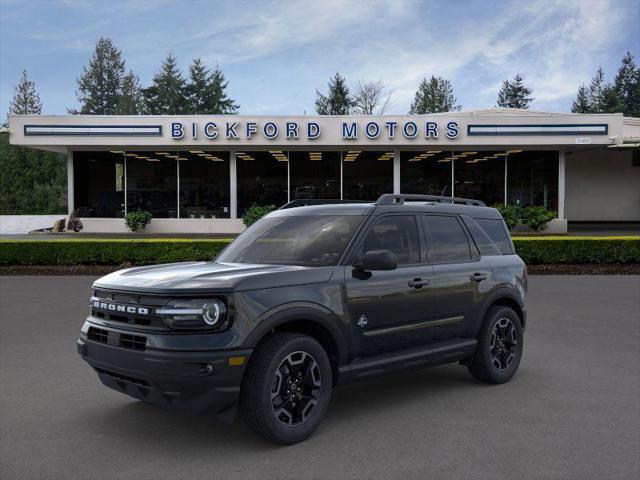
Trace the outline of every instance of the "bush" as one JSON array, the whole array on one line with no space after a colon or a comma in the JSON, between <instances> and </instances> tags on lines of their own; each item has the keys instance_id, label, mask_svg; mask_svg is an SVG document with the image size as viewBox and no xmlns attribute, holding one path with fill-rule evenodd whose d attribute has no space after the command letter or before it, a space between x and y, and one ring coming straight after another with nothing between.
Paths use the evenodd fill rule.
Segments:
<instances>
[{"instance_id":1,"label":"bush","mask_svg":"<svg viewBox=\"0 0 640 480\"><path fill-rule=\"evenodd\" d=\"M244 225L248 227L270 212L276 210L276 206L272 205L259 205L253 204L245 213L242 218Z\"/></svg>"},{"instance_id":2,"label":"bush","mask_svg":"<svg viewBox=\"0 0 640 480\"><path fill-rule=\"evenodd\" d=\"M519 224L527 225L537 232L548 222L556 217L556 213L541 206L529 207L524 208L517 205L510 205L498 204L494 206L502 215L509 229L512 230Z\"/></svg>"},{"instance_id":3,"label":"bush","mask_svg":"<svg viewBox=\"0 0 640 480\"><path fill-rule=\"evenodd\" d=\"M198 239L140 239L136 240L122 239L85 239L71 238L62 240L16 240L0 241L0 265L120 265L124 264L141 265L187 261L212 260L231 240L225 239L202 240Z\"/></svg>"},{"instance_id":4,"label":"bush","mask_svg":"<svg viewBox=\"0 0 640 480\"><path fill-rule=\"evenodd\" d=\"M136 211L127 213L125 217L125 222L128 228L133 232L139 231L144 229L147 225L151 223L152 219L151 213L147 211Z\"/></svg>"},{"instance_id":5,"label":"bush","mask_svg":"<svg viewBox=\"0 0 640 480\"><path fill-rule=\"evenodd\" d=\"M511 230L520 223L521 214L520 216L521 207L514 205L509 205L499 204L494 206L500 213L508 226L509 230Z\"/></svg>"},{"instance_id":6,"label":"bush","mask_svg":"<svg viewBox=\"0 0 640 480\"><path fill-rule=\"evenodd\" d=\"M530 207L523 209L522 216L522 223L531 227L534 231L538 232L545 224L555 218L556 218L556 213L548 210L544 207L538 206L540 207Z\"/></svg>"},{"instance_id":7,"label":"bush","mask_svg":"<svg viewBox=\"0 0 640 480\"><path fill-rule=\"evenodd\" d=\"M185 261L212 260L231 240L225 239L202 240L198 239L85 239L72 238L60 240L0 240L0 265L144 265ZM527 264L591 264L640 263L640 237L518 237L513 239L516 251Z\"/></svg>"},{"instance_id":8,"label":"bush","mask_svg":"<svg viewBox=\"0 0 640 480\"><path fill-rule=\"evenodd\" d=\"M67 230L73 230L74 232L78 232L83 229L83 225L78 215L78 211L74 210L71 214L68 221L67 226Z\"/></svg>"},{"instance_id":9,"label":"bush","mask_svg":"<svg viewBox=\"0 0 640 480\"><path fill-rule=\"evenodd\" d=\"M532 265L537 264L611 264L640 263L640 237L517 237L513 239L517 254L521 256L525 263Z\"/></svg>"}]
</instances>

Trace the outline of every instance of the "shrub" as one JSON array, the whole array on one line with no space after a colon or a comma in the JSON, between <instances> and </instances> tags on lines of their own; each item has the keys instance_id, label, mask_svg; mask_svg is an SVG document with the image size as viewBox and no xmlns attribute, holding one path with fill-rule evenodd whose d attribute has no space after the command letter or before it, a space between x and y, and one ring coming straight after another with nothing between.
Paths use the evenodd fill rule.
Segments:
<instances>
[{"instance_id":1,"label":"shrub","mask_svg":"<svg viewBox=\"0 0 640 480\"><path fill-rule=\"evenodd\" d=\"M556 213L541 206L529 207L524 208L517 205L509 205L499 204L494 206L502 215L510 231L519 224L527 225L537 232L548 222L556 217Z\"/></svg>"},{"instance_id":2,"label":"shrub","mask_svg":"<svg viewBox=\"0 0 640 480\"><path fill-rule=\"evenodd\" d=\"M545 207L539 206L537 207L530 207L523 209L522 216L522 223L531 227L534 231L538 232L542 226L543 226L548 222L556 217L556 213L548 210Z\"/></svg>"},{"instance_id":3,"label":"shrub","mask_svg":"<svg viewBox=\"0 0 640 480\"><path fill-rule=\"evenodd\" d=\"M528 264L609 264L640 263L640 237L514 237L513 241L518 255Z\"/></svg>"},{"instance_id":4,"label":"shrub","mask_svg":"<svg viewBox=\"0 0 640 480\"><path fill-rule=\"evenodd\" d=\"M276 205L259 205L253 204L245 213L242 218L244 225L248 227L270 212L276 210Z\"/></svg>"},{"instance_id":5,"label":"shrub","mask_svg":"<svg viewBox=\"0 0 640 480\"><path fill-rule=\"evenodd\" d=\"M78 215L78 211L74 210L71 214L68 221L67 226L67 230L73 230L74 232L78 232L83 229L83 225Z\"/></svg>"},{"instance_id":6,"label":"shrub","mask_svg":"<svg viewBox=\"0 0 640 480\"><path fill-rule=\"evenodd\" d=\"M191 239L186 240L178 239L86 239L71 238L62 240L0 240L0 265L144 265L175 262L212 260L231 241L227 239L213 239L209 240Z\"/></svg>"},{"instance_id":7,"label":"shrub","mask_svg":"<svg viewBox=\"0 0 640 480\"><path fill-rule=\"evenodd\" d=\"M0 240L0 265L144 265L185 261L212 260L231 240L225 239L86 239L70 238L61 240ZM513 241L517 252L527 264L591 264L640 263L640 237L515 237Z\"/></svg>"},{"instance_id":8,"label":"shrub","mask_svg":"<svg viewBox=\"0 0 640 480\"><path fill-rule=\"evenodd\" d=\"M504 219L510 231L511 230L520 223L521 214L520 216L521 207L514 205L509 205L499 204L494 206L500 213Z\"/></svg>"},{"instance_id":9,"label":"shrub","mask_svg":"<svg viewBox=\"0 0 640 480\"><path fill-rule=\"evenodd\" d=\"M147 211L136 211L134 212L129 212L125 217L125 222L128 228L133 232L139 231L144 229L147 225L151 223L152 219L151 213Z\"/></svg>"}]
</instances>

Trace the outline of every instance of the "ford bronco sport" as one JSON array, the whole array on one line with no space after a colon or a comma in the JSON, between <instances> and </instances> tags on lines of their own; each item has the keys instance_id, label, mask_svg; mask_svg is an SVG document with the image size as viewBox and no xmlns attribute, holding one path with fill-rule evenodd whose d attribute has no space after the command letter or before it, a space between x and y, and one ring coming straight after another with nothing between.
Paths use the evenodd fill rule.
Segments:
<instances>
[{"instance_id":1,"label":"ford bronco sport","mask_svg":"<svg viewBox=\"0 0 640 480\"><path fill-rule=\"evenodd\" d=\"M249 426L269 440L286 444L302 441L316 429L327 411L333 386L393 370L459 362L481 381L503 384L515 374L523 351L523 333L526 323L525 297L527 278L525 263L516 255L505 223L498 212L478 201L447 197L384 194L374 203L339 203L334 201L302 207L289 204L252 225L211 262L192 262L131 268L106 275L94 283L89 313L77 343L80 355L91 365L105 385L151 404L213 411L230 420L238 403Z\"/></svg>"}]
</instances>

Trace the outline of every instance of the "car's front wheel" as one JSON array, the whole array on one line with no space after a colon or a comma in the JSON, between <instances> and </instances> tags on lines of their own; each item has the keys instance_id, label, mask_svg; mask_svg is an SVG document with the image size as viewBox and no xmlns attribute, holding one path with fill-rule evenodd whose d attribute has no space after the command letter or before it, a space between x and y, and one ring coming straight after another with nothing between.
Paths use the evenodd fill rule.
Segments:
<instances>
[{"instance_id":1,"label":"car's front wheel","mask_svg":"<svg viewBox=\"0 0 640 480\"><path fill-rule=\"evenodd\" d=\"M332 371L327 353L317 341L309 336L291 333L281 333L270 336L258 346L251 359L243 380L241 396L241 408L248 425L255 431L269 440L284 444L291 444L299 442L310 436L321 422L328 408L332 387Z\"/></svg>"},{"instance_id":2,"label":"car's front wheel","mask_svg":"<svg viewBox=\"0 0 640 480\"><path fill-rule=\"evenodd\" d=\"M468 366L469 370L474 377L485 382L498 384L506 382L512 378L519 365L523 350L523 333L519 316L511 308L503 306L494 306L487 313L477 339L477 345L475 354Z\"/></svg>"}]
</instances>

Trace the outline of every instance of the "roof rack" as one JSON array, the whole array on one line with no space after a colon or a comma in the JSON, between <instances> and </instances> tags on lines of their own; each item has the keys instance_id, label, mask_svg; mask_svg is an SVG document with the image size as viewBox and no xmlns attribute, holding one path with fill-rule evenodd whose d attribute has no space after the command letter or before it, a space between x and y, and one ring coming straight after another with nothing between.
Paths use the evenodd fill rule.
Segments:
<instances>
[{"instance_id":1,"label":"roof rack","mask_svg":"<svg viewBox=\"0 0 640 480\"><path fill-rule=\"evenodd\" d=\"M280 210L285 209L307 206L320 205L341 204L372 203L371 201L357 200L324 199L295 199L285 204L279 208Z\"/></svg>"},{"instance_id":2,"label":"roof rack","mask_svg":"<svg viewBox=\"0 0 640 480\"><path fill-rule=\"evenodd\" d=\"M375 203L377 205L401 205L408 201L420 201L457 204L475 206L487 206L483 201L458 197L428 195L408 194L384 194L379 197Z\"/></svg>"}]
</instances>

